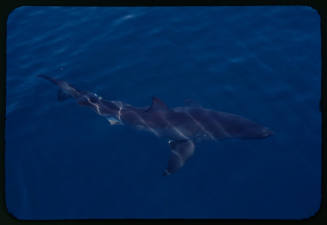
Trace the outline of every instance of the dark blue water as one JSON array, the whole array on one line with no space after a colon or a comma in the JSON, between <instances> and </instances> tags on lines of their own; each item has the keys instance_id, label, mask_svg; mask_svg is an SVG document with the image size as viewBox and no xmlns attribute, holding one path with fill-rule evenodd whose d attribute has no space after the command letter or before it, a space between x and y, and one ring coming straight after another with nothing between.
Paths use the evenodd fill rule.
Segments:
<instances>
[{"instance_id":1,"label":"dark blue water","mask_svg":"<svg viewBox=\"0 0 327 225\"><path fill-rule=\"evenodd\" d=\"M316 11L307 7L164 7L105 8L91 7L21 7L11 13L8 20L7 57L6 149L5 156L6 186L6 202L9 212L19 219L137 218L206 218L299 219L311 217L319 209L321 194L321 115L319 111L321 69L320 38L320 18ZM151 96L158 96L171 107L184 105L184 99L191 99L204 107L238 114L271 128L275 131L275 135L267 139L255 140L229 140L218 142L204 142L197 144L194 156L175 174L166 177L160 176L167 165L170 150L166 141L145 132L128 129L122 126L110 126L105 119L69 100L62 102L57 101L57 89L36 75L44 74L67 81L81 89L95 92L106 98L119 100L138 106L151 105Z\"/></svg>"}]
</instances>

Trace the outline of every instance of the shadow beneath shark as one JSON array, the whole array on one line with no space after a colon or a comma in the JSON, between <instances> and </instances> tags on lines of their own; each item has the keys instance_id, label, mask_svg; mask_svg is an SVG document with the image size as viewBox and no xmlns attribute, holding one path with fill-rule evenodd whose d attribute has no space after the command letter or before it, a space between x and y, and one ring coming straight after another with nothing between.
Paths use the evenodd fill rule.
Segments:
<instances>
[{"instance_id":1,"label":"shadow beneath shark","mask_svg":"<svg viewBox=\"0 0 327 225\"><path fill-rule=\"evenodd\" d=\"M195 148L195 141L202 140L208 140L215 141L230 138L247 139L254 138L252 139L266 138L274 134L271 130L252 121L235 114L211 110L198 106L191 106L170 108L162 101L156 97L153 97L151 106L147 107L137 107L118 101L112 101L106 100L94 93L87 91L81 91L72 86L65 81L55 79L45 75L38 75L51 82L59 87L58 96L58 100L62 101L68 98L72 98L76 99L77 103L83 106L86 106L94 110L97 114L106 118L111 125L126 125L134 127L138 129L148 131L159 137L163 137L167 138L171 151L167 167L163 173L164 176L174 173L183 166L188 159L193 155Z\"/></svg>"}]
</instances>

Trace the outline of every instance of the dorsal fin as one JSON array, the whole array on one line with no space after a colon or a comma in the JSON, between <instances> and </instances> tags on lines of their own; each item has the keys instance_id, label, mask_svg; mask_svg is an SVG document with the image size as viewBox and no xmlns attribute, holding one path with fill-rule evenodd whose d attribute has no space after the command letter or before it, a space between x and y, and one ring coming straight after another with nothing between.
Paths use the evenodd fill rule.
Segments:
<instances>
[{"instance_id":1,"label":"dorsal fin","mask_svg":"<svg viewBox=\"0 0 327 225\"><path fill-rule=\"evenodd\" d=\"M152 105L146 110L147 112L151 111L160 110L167 110L169 109L167 105L161 100L158 98L154 96L152 98Z\"/></svg>"}]
</instances>

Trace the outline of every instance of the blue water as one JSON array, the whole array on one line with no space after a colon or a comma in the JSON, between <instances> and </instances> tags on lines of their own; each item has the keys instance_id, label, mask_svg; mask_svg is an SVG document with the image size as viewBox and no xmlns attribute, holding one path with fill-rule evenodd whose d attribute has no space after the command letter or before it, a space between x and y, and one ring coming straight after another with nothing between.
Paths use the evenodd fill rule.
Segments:
<instances>
[{"instance_id":1,"label":"blue water","mask_svg":"<svg viewBox=\"0 0 327 225\"><path fill-rule=\"evenodd\" d=\"M8 20L7 37L7 87L5 165L5 191L6 203L9 213L20 219L146 218L236 218L265 219L303 219L313 215L319 210L321 195L321 114L319 110L321 71L320 18L317 12L308 7L118 7L20 7L11 13ZM197 144L195 155L176 173L167 177L160 176L167 165L170 150L167 142L148 133L119 126L111 126L105 119L69 100L62 102L57 101L57 88L36 76L44 74L67 81L81 89L92 91L108 99L120 100L136 106L150 105L152 96L158 96L171 107L184 105L185 99L191 99L204 107L238 114L255 121L274 130L275 135L266 139L256 140L227 140L219 142L204 142Z\"/></svg>"}]
</instances>

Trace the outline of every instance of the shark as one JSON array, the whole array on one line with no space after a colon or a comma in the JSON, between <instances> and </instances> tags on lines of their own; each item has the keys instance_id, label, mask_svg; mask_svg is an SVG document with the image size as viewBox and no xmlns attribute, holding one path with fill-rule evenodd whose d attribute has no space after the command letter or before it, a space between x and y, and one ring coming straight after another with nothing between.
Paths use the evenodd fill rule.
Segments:
<instances>
[{"instance_id":1,"label":"shark","mask_svg":"<svg viewBox=\"0 0 327 225\"><path fill-rule=\"evenodd\" d=\"M170 107L163 101L157 97L153 96L151 106L138 107L116 100L107 100L93 92L80 90L63 80L56 79L46 75L37 75L54 84L59 88L57 97L59 101L63 101L69 98L75 99L78 104L92 109L99 115L103 117L108 121L110 125L123 125L132 127L150 132L158 137L166 138L170 148L170 154L167 166L162 175L166 176L174 173L184 166L187 160L194 154L195 148L195 143L205 140L218 141L225 139L259 139L266 138L274 134L272 130L253 121L236 114L209 109L195 104L189 104L185 106L174 107Z\"/></svg>"}]
</instances>

